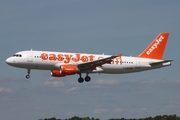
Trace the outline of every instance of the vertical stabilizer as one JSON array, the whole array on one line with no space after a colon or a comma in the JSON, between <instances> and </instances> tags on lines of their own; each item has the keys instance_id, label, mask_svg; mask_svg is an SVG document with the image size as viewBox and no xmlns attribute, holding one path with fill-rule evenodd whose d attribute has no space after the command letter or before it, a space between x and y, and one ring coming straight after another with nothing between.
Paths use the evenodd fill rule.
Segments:
<instances>
[{"instance_id":1,"label":"vertical stabilizer","mask_svg":"<svg viewBox=\"0 0 180 120\"><path fill-rule=\"evenodd\" d=\"M157 59L161 60L163 56L166 45L166 44L168 40L169 33L167 32L163 32L159 34L146 49L138 56L136 57L147 58L153 59Z\"/></svg>"}]
</instances>

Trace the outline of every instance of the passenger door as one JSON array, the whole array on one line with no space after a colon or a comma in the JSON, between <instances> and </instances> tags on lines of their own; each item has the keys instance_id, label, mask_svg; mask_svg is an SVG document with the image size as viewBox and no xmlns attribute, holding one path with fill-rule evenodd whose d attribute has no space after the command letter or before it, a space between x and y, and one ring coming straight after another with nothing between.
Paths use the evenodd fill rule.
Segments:
<instances>
[{"instance_id":1,"label":"passenger door","mask_svg":"<svg viewBox=\"0 0 180 120\"><path fill-rule=\"evenodd\" d=\"M28 51L27 62L33 62L33 54L31 50L29 53Z\"/></svg>"}]
</instances>

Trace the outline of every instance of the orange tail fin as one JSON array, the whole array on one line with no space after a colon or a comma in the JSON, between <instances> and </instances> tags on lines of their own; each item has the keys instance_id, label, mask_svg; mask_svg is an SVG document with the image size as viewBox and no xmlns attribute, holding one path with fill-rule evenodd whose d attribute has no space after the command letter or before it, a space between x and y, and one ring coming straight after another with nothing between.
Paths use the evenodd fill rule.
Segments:
<instances>
[{"instance_id":1,"label":"orange tail fin","mask_svg":"<svg viewBox=\"0 0 180 120\"><path fill-rule=\"evenodd\" d=\"M166 44L168 40L169 33L167 32L163 32L159 34L147 48L138 56L136 57L146 58L155 59L159 59L161 60L163 56L166 45Z\"/></svg>"}]
</instances>

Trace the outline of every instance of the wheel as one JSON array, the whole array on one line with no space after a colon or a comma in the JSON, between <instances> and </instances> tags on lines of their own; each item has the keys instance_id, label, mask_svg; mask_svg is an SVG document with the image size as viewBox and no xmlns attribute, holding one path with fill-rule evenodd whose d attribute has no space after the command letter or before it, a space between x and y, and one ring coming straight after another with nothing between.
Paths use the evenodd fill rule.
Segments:
<instances>
[{"instance_id":1,"label":"wheel","mask_svg":"<svg viewBox=\"0 0 180 120\"><path fill-rule=\"evenodd\" d=\"M88 82L92 79L88 76L86 76L85 79L86 82Z\"/></svg>"},{"instance_id":2,"label":"wheel","mask_svg":"<svg viewBox=\"0 0 180 120\"><path fill-rule=\"evenodd\" d=\"M78 82L80 83L84 82L84 79L81 77L79 77Z\"/></svg>"},{"instance_id":3,"label":"wheel","mask_svg":"<svg viewBox=\"0 0 180 120\"><path fill-rule=\"evenodd\" d=\"M26 78L29 79L30 77L30 73L31 69L27 69L27 73Z\"/></svg>"},{"instance_id":4,"label":"wheel","mask_svg":"<svg viewBox=\"0 0 180 120\"><path fill-rule=\"evenodd\" d=\"M26 78L29 79L30 77L30 75L26 75Z\"/></svg>"}]
</instances>

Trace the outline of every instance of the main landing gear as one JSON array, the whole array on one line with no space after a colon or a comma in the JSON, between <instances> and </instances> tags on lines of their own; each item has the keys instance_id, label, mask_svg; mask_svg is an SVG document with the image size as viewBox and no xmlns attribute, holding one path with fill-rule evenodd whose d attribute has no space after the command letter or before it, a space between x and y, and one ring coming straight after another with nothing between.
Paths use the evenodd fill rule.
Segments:
<instances>
[{"instance_id":1,"label":"main landing gear","mask_svg":"<svg viewBox=\"0 0 180 120\"><path fill-rule=\"evenodd\" d=\"M83 83L85 79L86 82L88 82L92 79L88 76L88 73L85 78L84 80L81 75L82 74L78 74L81 76L78 78L78 82L81 83Z\"/></svg>"},{"instance_id":2,"label":"main landing gear","mask_svg":"<svg viewBox=\"0 0 180 120\"><path fill-rule=\"evenodd\" d=\"M30 77L30 73L31 69L27 69L27 73L28 73L26 76L27 79L31 78Z\"/></svg>"}]
</instances>

